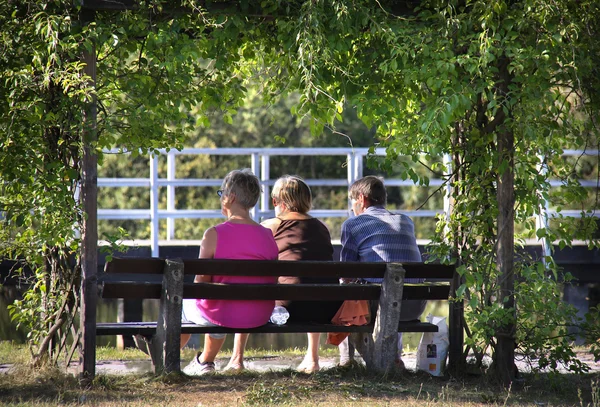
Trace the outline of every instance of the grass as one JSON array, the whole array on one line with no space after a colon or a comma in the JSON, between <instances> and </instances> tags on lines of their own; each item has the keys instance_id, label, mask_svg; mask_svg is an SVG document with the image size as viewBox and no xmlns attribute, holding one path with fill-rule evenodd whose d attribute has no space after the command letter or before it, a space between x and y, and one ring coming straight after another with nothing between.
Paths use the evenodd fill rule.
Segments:
<instances>
[{"instance_id":1,"label":"grass","mask_svg":"<svg viewBox=\"0 0 600 407\"><path fill-rule=\"evenodd\" d=\"M30 359L30 353L26 345L8 341L0 341L0 364L26 364ZM131 348L123 350L109 346L96 348L96 358L98 361L121 360L125 361L148 360L148 356L137 349ZM249 349L245 350L245 356L249 358L259 358L267 356L289 358L304 356L305 349L299 348L289 348L285 350ZM320 350L320 357L334 357L338 355L337 349L333 347L329 347ZM190 360L197 351L190 348L185 348L181 353L182 360ZM231 350L225 350L220 352L220 356L225 357L231 356Z\"/></svg>"},{"instance_id":2,"label":"grass","mask_svg":"<svg viewBox=\"0 0 600 407\"><path fill-rule=\"evenodd\" d=\"M559 406L600 407L600 374L575 375L569 374L552 374L524 375L523 388L506 390L491 377L483 375L467 375L458 378L432 377L423 372L407 372L385 377L368 373L362 366L357 364L348 368L336 367L311 375L300 374L290 369L284 371L261 373L256 372L224 373L206 377L192 378L179 374L157 377L150 374L98 375L90 386L82 387L76 377L56 368L30 369L25 363L28 352L23 346L0 342L0 356L2 363L16 363L9 374L0 374L0 405L13 406L158 406L172 405L181 406L359 406L445 406L452 407L497 406L554 407ZM111 348L98 348L98 358L125 360L148 359L138 350L119 351ZM274 357L299 359L304 351L300 349L289 349L281 352L258 350L248 350L249 358ZM184 361L190 359L195 352L190 349L181 354ZM325 351L323 357L334 356ZM228 359L226 353L221 359Z\"/></svg>"}]
</instances>

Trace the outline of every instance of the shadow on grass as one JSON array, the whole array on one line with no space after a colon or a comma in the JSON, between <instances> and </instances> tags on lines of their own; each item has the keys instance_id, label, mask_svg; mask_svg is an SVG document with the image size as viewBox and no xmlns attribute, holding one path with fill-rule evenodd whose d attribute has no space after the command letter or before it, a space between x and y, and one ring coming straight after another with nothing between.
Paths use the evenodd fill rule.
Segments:
<instances>
[{"instance_id":1,"label":"shadow on grass","mask_svg":"<svg viewBox=\"0 0 600 407\"><path fill-rule=\"evenodd\" d=\"M363 366L357 364L347 367L335 367L310 375L288 370L262 373L250 371L217 374L193 378L179 373L158 377L149 374L98 375L89 387L80 387L76 377L54 369L33 371L25 368L17 368L9 374L0 375L0 402L9 404L42 405L66 404L104 406L127 405L161 406L166 405L200 405L225 405L234 404L257 405L338 405L366 403L370 405L430 405L438 403L448 406L503 405L512 406L593 406L600 398L600 375L543 374L525 375L523 388L518 391L504 389L492 377L484 375L457 377L433 377L423 372L403 372L383 376L367 372Z\"/></svg>"}]
</instances>

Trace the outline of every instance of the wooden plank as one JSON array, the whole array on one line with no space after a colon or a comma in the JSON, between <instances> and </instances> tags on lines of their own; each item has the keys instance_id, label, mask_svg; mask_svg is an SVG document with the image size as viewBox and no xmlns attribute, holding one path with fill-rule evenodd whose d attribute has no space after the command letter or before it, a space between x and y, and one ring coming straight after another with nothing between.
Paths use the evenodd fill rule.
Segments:
<instances>
[{"instance_id":1,"label":"wooden plank","mask_svg":"<svg viewBox=\"0 0 600 407\"><path fill-rule=\"evenodd\" d=\"M333 300L357 299L378 300L381 289L381 285L326 285L310 284L288 285L253 285L250 291L247 285L204 283L184 283L184 298L227 299L274 299L301 300L307 301L328 299ZM153 299L160 299L162 286L159 282L127 281L118 282L112 281L104 281L101 286L101 294L102 298ZM403 299L447 300L450 288L448 285L412 285L405 287Z\"/></svg>"},{"instance_id":2,"label":"wooden plank","mask_svg":"<svg viewBox=\"0 0 600 407\"><path fill-rule=\"evenodd\" d=\"M283 325L268 324L255 328L236 328L214 327L205 327L189 323L183 323L181 329L182 333L196 334L211 333L294 333L319 332L364 332L368 333L372 332L373 325L357 326L344 326L329 324L316 324L306 323L298 324L290 323ZM157 322L128 322L126 323L99 323L97 326L97 335L101 336L114 335L140 335L150 337L156 333ZM412 321L404 322L401 321L398 326L398 332L437 332L437 326L429 323Z\"/></svg>"},{"instance_id":3,"label":"wooden plank","mask_svg":"<svg viewBox=\"0 0 600 407\"><path fill-rule=\"evenodd\" d=\"M162 274L164 269L164 264L165 260L156 258L114 258L105 264L105 273L134 274Z\"/></svg>"},{"instance_id":4,"label":"wooden plank","mask_svg":"<svg viewBox=\"0 0 600 407\"><path fill-rule=\"evenodd\" d=\"M158 283L148 282L101 282L99 289L101 298L115 298L138 299L160 299L162 285Z\"/></svg>"},{"instance_id":5,"label":"wooden plank","mask_svg":"<svg viewBox=\"0 0 600 407\"><path fill-rule=\"evenodd\" d=\"M260 261L213 259L184 259L184 274L264 276L293 276L314 277L383 278L385 270L385 263L349 262L326 262L316 261L312 262ZM127 273L162 274L164 260L153 258L115 258L106 264L105 273ZM414 263L402 263L407 278L441 279L446 280L452 279L454 272L454 266L436 264Z\"/></svg>"},{"instance_id":6,"label":"wooden plank","mask_svg":"<svg viewBox=\"0 0 600 407\"><path fill-rule=\"evenodd\" d=\"M383 278L385 271L385 263L377 262L331 262L309 261L295 262L273 261L224 260L220 259L193 259L184 261L186 274L223 275L246 275L251 276L255 275L280 276L326 277L371 278ZM454 273L454 266L436 264L414 263L401 263L406 272L406 278L451 279Z\"/></svg>"},{"instance_id":7,"label":"wooden plank","mask_svg":"<svg viewBox=\"0 0 600 407\"><path fill-rule=\"evenodd\" d=\"M413 285L409 286L405 285L403 291L402 300L448 300L450 289L450 285Z\"/></svg>"},{"instance_id":8,"label":"wooden plank","mask_svg":"<svg viewBox=\"0 0 600 407\"><path fill-rule=\"evenodd\" d=\"M363 300L373 300L379 298L380 286L376 285L343 285L293 284L252 285L251 290L247 285L204 283L184 284L184 298L222 299L268 300L284 299L289 300L321 301L325 299L333 301L350 299Z\"/></svg>"},{"instance_id":9,"label":"wooden plank","mask_svg":"<svg viewBox=\"0 0 600 407\"><path fill-rule=\"evenodd\" d=\"M379 285L320 285L312 284L284 285L272 284L268 285L258 284L254 285L250 288L246 285L206 283L185 283L184 288L184 298L224 299L237 300L274 300L281 299L313 301L326 299L334 301L349 299L357 299L374 300L378 298L381 289ZM157 283L121 282L123 283L105 282L102 288L102 298L140 298L159 299L161 294L161 285Z\"/></svg>"}]
</instances>

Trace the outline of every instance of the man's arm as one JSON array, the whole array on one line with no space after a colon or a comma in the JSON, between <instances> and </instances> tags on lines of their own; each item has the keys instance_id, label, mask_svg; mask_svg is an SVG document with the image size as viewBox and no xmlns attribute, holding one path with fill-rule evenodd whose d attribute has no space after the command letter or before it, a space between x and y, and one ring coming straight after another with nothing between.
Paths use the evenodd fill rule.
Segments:
<instances>
[{"instance_id":1,"label":"man's arm","mask_svg":"<svg viewBox=\"0 0 600 407\"><path fill-rule=\"evenodd\" d=\"M347 222L343 222L341 229L341 244L342 246L340 254L340 261L359 261L359 257L357 244L355 239L350 231Z\"/></svg>"},{"instance_id":2,"label":"man's arm","mask_svg":"<svg viewBox=\"0 0 600 407\"><path fill-rule=\"evenodd\" d=\"M356 241L352 235L348 226L346 222L342 223L341 236L341 242L342 246L340 254L340 260L344 262L345 261L359 261L358 249ZM341 278L340 281L341 284L347 284L352 283L358 280L354 278Z\"/></svg>"}]
</instances>

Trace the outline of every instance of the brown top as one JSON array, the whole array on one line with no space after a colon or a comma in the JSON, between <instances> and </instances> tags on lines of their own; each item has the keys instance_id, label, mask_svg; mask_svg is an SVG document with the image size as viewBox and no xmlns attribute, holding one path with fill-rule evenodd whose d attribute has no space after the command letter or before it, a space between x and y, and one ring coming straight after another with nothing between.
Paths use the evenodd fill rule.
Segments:
<instances>
[{"instance_id":1,"label":"brown top","mask_svg":"<svg viewBox=\"0 0 600 407\"><path fill-rule=\"evenodd\" d=\"M332 261L333 249L329 232L326 226L319 220L315 218L308 218L306 219L281 219L280 223L274 235L275 240L279 250L279 260L294 261L310 260L315 261ZM303 278L300 280L296 277L279 277L279 284L308 283L315 282L324 283L323 279L317 279Z\"/></svg>"},{"instance_id":2,"label":"brown top","mask_svg":"<svg viewBox=\"0 0 600 407\"><path fill-rule=\"evenodd\" d=\"M271 226L274 231L274 237L279 250L279 260L296 261L331 261L333 257L333 249L329 232L326 226L316 218L293 215L289 215L274 220ZM285 306L290 314L290 321L305 322L314 322L329 323L341 305L341 301L329 301L322 299L318 301L287 301L279 300L275 304ZM279 276L278 284L300 284L323 283L338 284L337 278L318 278Z\"/></svg>"}]
</instances>

